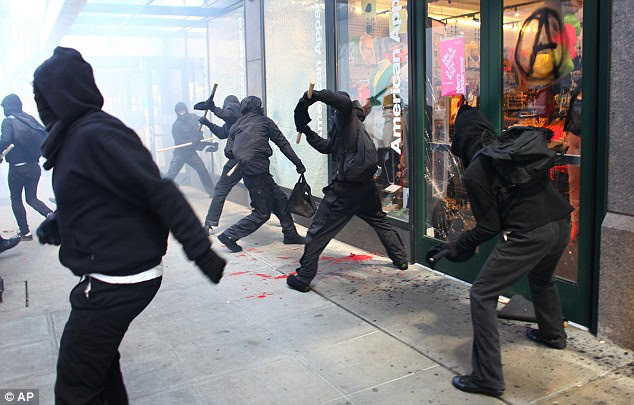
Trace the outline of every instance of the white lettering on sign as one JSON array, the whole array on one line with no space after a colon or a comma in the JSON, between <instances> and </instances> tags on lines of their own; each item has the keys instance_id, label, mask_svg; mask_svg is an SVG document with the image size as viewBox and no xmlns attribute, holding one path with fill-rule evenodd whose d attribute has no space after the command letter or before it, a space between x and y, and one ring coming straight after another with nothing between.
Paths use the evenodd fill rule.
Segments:
<instances>
[{"instance_id":1,"label":"white lettering on sign","mask_svg":"<svg viewBox=\"0 0 634 405\"><path fill-rule=\"evenodd\" d=\"M402 113L400 92L401 80L400 76L401 70L401 47L400 49L401 40L399 32L402 21L401 15L402 7L399 0L392 0L391 15L390 17L394 28L390 31L390 37L400 45L392 51L392 85L391 92L393 99L393 105L392 109L393 117L393 140L390 145L393 150L401 154L400 146L402 138L401 111Z\"/></svg>"},{"instance_id":2,"label":"white lettering on sign","mask_svg":"<svg viewBox=\"0 0 634 405\"><path fill-rule=\"evenodd\" d=\"M320 0L315 0L314 5L315 29L315 43L314 50L318 57L316 59L315 76L315 83L316 89L324 89L323 76L323 68L322 55L324 51L323 43L322 24L322 16ZM316 103L317 107L317 125L316 132L322 135L323 129L323 111L324 113L323 103Z\"/></svg>"}]
</instances>

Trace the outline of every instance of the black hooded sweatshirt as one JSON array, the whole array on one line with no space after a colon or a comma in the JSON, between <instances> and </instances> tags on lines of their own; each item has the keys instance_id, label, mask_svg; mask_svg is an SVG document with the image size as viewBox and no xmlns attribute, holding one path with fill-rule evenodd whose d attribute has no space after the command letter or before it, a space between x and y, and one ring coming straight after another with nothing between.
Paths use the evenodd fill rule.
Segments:
<instances>
[{"instance_id":1,"label":"black hooded sweatshirt","mask_svg":"<svg viewBox=\"0 0 634 405\"><path fill-rule=\"evenodd\" d=\"M233 95L230 95L225 98L222 108L216 106L212 111L216 116L222 119L225 122L222 127L212 123L211 126L208 126L209 130L220 139L227 139L231 128L236 121L242 116L240 102L237 97Z\"/></svg>"},{"instance_id":2,"label":"black hooded sweatshirt","mask_svg":"<svg viewBox=\"0 0 634 405\"><path fill-rule=\"evenodd\" d=\"M0 153L6 149L9 145L13 144L14 148L6 156L7 162L11 164L28 163L35 163L39 161L39 157L35 158L32 154L25 151L15 139L15 131L14 120L18 119L22 122L35 129L44 129L44 127L32 116L22 111L22 103L19 97L14 94L10 94L3 99L1 105L4 109L4 113L6 117L2 122L1 126L0 149Z\"/></svg>"},{"instance_id":3,"label":"black hooded sweatshirt","mask_svg":"<svg viewBox=\"0 0 634 405\"><path fill-rule=\"evenodd\" d=\"M194 143L190 146L182 147L174 150L174 154L181 155L189 155L196 152L196 143L202 139L202 132L199 131L200 125L198 120L199 116L193 113L189 113L186 104L182 102L178 102L175 106L175 111L177 115L177 118L172 126L172 134L174 141L174 145L178 145L191 142ZM186 111L183 116L178 115L178 111Z\"/></svg>"},{"instance_id":4,"label":"black hooded sweatshirt","mask_svg":"<svg viewBox=\"0 0 634 405\"><path fill-rule=\"evenodd\" d=\"M335 92L329 90L313 91L311 99L322 102L334 108L334 117L332 126L329 130L328 139L321 138L317 133L311 130L306 132L307 140L312 147L324 154L332 154L335 166L335 170L333 176L332 181L346 182L343 175L346 150L351 151L356 150L357 138L358 135L354 120L364 121L365 115L361 106L357 100L353 101L345 93Z\"/></svg>"},{"instance_id":5,"label":"black hooded sweatshirt","mask_svg":"<svg viewBox=\"0 0 634 405\"><path fill-rule=\"evenodd\" d=\"M296 166L302 166L302 162L293 150L290 144L276 125L273 120L263 115L261 107L257 107L254 111L241 109L244 114L231 128L224 152L227 158L237 160L244 176L249 176L268 173L270 164L269 158L273 153L269 143L269 139L278 146L284 155ZM258 98L258 106L262 105ZM254 95L249 97L257 99Z\"/></svg>"},{"instance_id":6,"label":"black hooded sweatshirt","mask_svg":"<svg viewBox=\"0 0 634 405\"><path fill-rule=\"evenodd\" d=\"M119 276L135 274L158 265L166 251L168 234L170 230L181 244L190 260L199 260L212 254L208 238L192 209L171 180L162 178L150 154L134 131L125 126L120 120L102 111L103 99L95 83L91 66L83 60L81 54L74 49L57 47L52 56L36 69L34 76L35 91L44 98L37 104L40 111L46 102L58 118L55 122L44 122L50 130L49 135L42 147L46 168L53 168L53 187L57 203L57 212L61 241L59 255L61 263L78 275L97 273Z\"/></svg>"},{"instance_id":7,"label":"black hooded sweatshirt","mask_svg":"<svg viewBox=\"0 0 634 405\"><path fill-rule=\"evenodd\" d=\"M482 114L477 109L463 104L457 115L451 149L452 153L461 159L465 168L464 180L472 211L477 222L474 228L462 234L458 240L458 248L466 250L471 250L503 231L518 231L527 232L568 215L573 209L560 193L553 188L547 173L535 184L510 193L506 192L492 162L488 157L477 153L482 147L483 140L488 136L494 136L495 133Z\"/></svg>"}]
</instances>

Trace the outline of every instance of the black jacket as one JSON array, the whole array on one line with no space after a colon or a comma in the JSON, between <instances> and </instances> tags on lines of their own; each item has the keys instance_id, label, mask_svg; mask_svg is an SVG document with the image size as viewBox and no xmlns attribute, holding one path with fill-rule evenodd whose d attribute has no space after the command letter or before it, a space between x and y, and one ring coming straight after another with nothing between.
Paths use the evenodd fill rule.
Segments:
<instances>
[{"instance_id":1,"label":"black jacket","mask_svg":"<svg viewBox=\"0 0 634 405\"><path fill-rule=\"evenodd\" d=\"M351 151L356 150L357 136L357 130L353 120L358 120L362 121L366 118L361 106L357 100L353 101L346 95L341 93L328 90L322 90L320 91L314 91L311 99L315 101L320 101L334 108L334 117L332 126L329 130L328 139L321 138L318 134L311 130L306 131L307 140L312 147L324 154L332 154L335 168L332 180L344 182L343 171L346 150Z\"/></svg>"},{"instance_id":2,"label":"black jacket","mask_svg":"<svg viewBox=\"0 0 634 405\"><path fill-rule=\"evenodd\" d=\"M461 159L465 167L464 180L472 211L477 222L474 228L462 234L458 241L459 249L470 250L497 235L502 231L530 231L569 214L573 209L560 193L553 188L547 173L538 181L530 186L509 193L496 171L491 160L487 157L477 153L482 147L483 137L495 133L478 110L468 106L462 106L456 119L454 136L452 140L452 152Z\"/></svg>"},{"instance_id":3,"label":"black jacket","mask_svg":"<svg viewBox=\"0 0 634 405\"><path fill-rule=\"evenodd\" d=\"M225 147L225 154L227 158L237 160L244 176L256 175L265 173L269 173L269 169L270 163L269 158L272 154L272 150L269 143L269 139L275 143L286 157L296 166L303 166L301 161L292 148L290 144L276 125L271 119L256 112L247 112L231 127L230 134Z\"/></svg>"},{"instance_id":4,"label":"black jacket","mask_svg":"<svg viewBox=\"0 0 634 405\"><path fill-rule=\"evenodd\" d=\"M10 94L4 98L1 104L4 109L4 113L7 118L3 120L1 125L0 148L0 153L6 149L9 145L13 144L14 148L6 156L7 162L11 164L28 163L35 163L39 161L39 157L35 158L21 147L15 140L15 127L14 120L20 120L26 124L22 128L30 127L44 129L44 127L32 116L22 111L22 103L18 96L14 94Z\"/></svg>"},{"instance_id":5,"label":"black jacket","mask_svg":"<svg viewBox=\"0 0 634 405\"><path fill-rule=\"evenodd\" d=\"M53 187L57 203L57 212L61 241L59 256L62 263L76 274L99 273L119 276L138 273L158 265L166 251L168 234L170 229L191 261L212 254L209 240L193 210L171 180L162 178L150 154L135 133L116 118L102 111L103 99L95 83L91 68L76 50L58 47L51 58L46 61L35 71L34 85L59 118L52 126L49 135L42 148L46 167L53 167Z\"/></svg>"},{"instance_id":6,"label":"black jacket","mask_svg":"<svg viewBox=\"0 0 634 405\"><path fill-rule=\"evenodd\" d=\"M178 145L190 142L194 143L190 146L179 148L174 150L174 154L179 154L188 155L196 152L199 142L202 138L202 132L198 130L200 129L199 116L195 114L187 112L183 117L178 116L172 126L172 134L174 141L174 145ZM178 103L177 105L186 110L188 110L184 103Z\"/></svg>"},{"instance_id":7,"label":"black jacket","mask_svg":"<svg viewBox=\"0 0 634 405\"><path fill-rule=\"evenodd\" d=\"M225 123L221 126L211 123L211 126L207 125L210 131L220 139L227 139L229 135L232 126L242 115L240 108L240 102L237 97L233 95L230 95L225 98L222 108L216 106L212 111L216 116L222 119Z\"/></svg>"}]
</instances>

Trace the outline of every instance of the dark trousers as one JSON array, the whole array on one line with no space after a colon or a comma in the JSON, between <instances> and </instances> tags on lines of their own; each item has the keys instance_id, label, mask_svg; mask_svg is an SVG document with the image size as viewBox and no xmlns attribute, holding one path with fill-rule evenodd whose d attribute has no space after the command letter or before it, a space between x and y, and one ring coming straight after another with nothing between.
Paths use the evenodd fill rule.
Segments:
<instances>
[{"instance_id":1,"label":"dark trousers","mask_svg":"<svg viewBox=\"0 0 634 405\"><path fill-rule=\"evenodd\" d=\"M10 166L8 176L8 182L12 209L22 235L29 233L29 229L26 211L22 199L22 192L24 191L26 202L41 215L46 216L53 211L37 198L37 190L39 181L41 174L41 169L38 163L27 163L21 166Z\"/></svg>"},{"instance_id":2,"label":"dark trousers","mask_svg":"<svg viewBox=\"0 0 634 405\"><path fill-rule=\"evenodd\" d=\"M308 284L313 280L317 272L319 257L328 244L345 226L355 215L369 224L378 235L391 260L396 263L407 262L407 255L402 240L398 234L388 222L386 213L382 209L377 190L373 181L366 184L356 184L335 182L324 189L324 197L307 232L307 241L297 274L299 280Z\"/></svg>"},{"instance_id":3,"label":"dark trousers","mask_svg":"<svg viewBox=\"0 0 634 405\"><path fill-rule=\"evenodd\" d=\"M224 165L220 180L216 184L213 197L209 207L205 222L206 225L214 226L218 226L220 217L222 212L225 200L233 187L239 182L242 177L242 173L239 167L235 169L231 176L228 176L228 172L237 164L236 160L231 159Z\"/></svg>"},{"instance_id":4,"label":"dark trousers","mask_svg":"<svg viewBox=\"0 0 634 405\"><path fill-rule=\"evenodd\" d=\"M248 176L244 175L244 183L248 190L251 201L252 212L225 231L223 234L233 240L238 240L254 232L262 226L270 217L271 213L275 214L279 219L284 235L296 235L297 233L291 214L286 208L288 200L286 195L275 182L269 172L263 174Z\"/></svg>"},{"instance_id":5,"label":"dark trousers","mask_svg":"<svg viewBox=\"0 0 634 405\"><path fill-rule=\"evenodd\" d=\"M72 404L101 404L116 405L128 403L127 395L120 368L118 348L132 320L142 312L151 301L159 289L161 282L161 277L136 284L110 284L88 278L79 283L70 293L71 313L62 335L57 366L57 378L55 386L56 405ZM90 291L86 293L86 288L90 282Z\"/></svg>"},{"instance_id":6,"label":"dark trousers","mask_svg":"<svg viewBox=\"0 0 634 405\"><path fill-rule=\"evenodd\" d=\"M173 180L178 174L186 163L196 171L206 192L212 197L214 190L214 184L203 162L199 156L195 151L183 153L181 152L174 152L168 171L165 177L169 178Z\"/></svg>"},{"instance_id":7,"label":"dark trousers","mask_svg":"<svg viewBox=\"0 0 634 405\"><path fill-rule=\"evenodd\" d=\"M482 386L494 389L505 389L502 367L496 309L499 295L508 290L518 282L524 275L528 275L528 279L540 334L547 339L566 339L563 323L560 300L554 276L558 262L569 241L571 224L569 215L559 220L554 221L529 232L511 232L505 241L499 242L481 270L470 291L470 304L474 335L472 354L473 380Z\"/></svg>"}]
</instances>

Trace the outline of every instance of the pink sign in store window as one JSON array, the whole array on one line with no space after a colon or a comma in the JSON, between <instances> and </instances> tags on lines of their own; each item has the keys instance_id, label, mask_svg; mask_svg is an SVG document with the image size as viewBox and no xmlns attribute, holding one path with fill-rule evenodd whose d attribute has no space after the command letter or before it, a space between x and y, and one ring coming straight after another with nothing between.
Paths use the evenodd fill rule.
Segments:
<instances>
[{"instance_id":1,"label":"pink sign in store window","mask_svg":"<svg viewBox=\"0 0 634 405\"><path fill-rule=\"evenodd\" d=\"M441 76L441 96L449 96L461 94L466 94L465 75L465 52L464 37L457 37L439 41Z\"/></svg>"}]
</instances>

